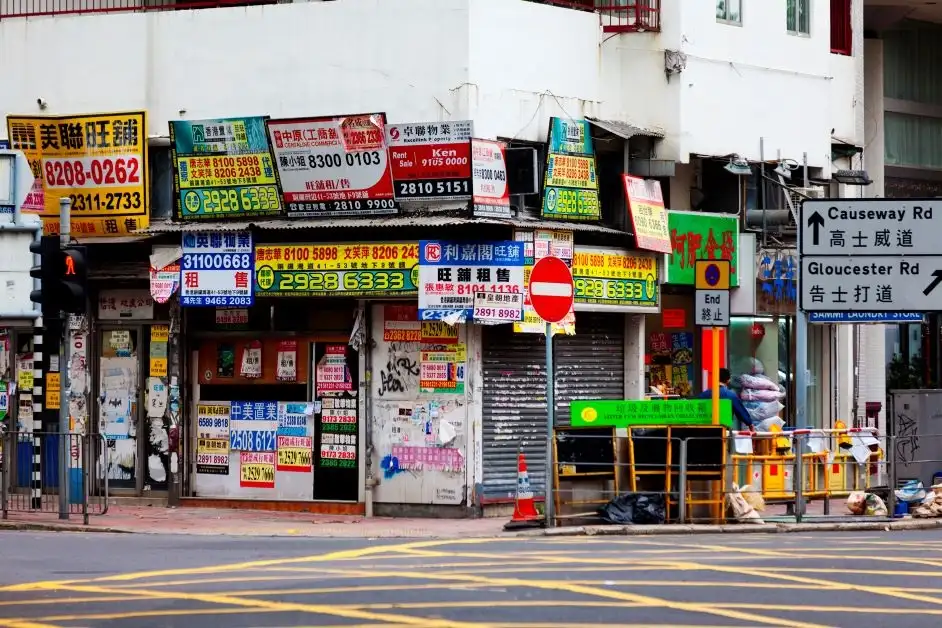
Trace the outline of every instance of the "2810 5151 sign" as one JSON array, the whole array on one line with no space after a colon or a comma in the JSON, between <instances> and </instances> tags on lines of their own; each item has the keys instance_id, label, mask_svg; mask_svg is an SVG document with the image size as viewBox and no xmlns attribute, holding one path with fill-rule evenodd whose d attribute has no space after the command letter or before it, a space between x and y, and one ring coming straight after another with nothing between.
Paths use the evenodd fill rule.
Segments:
<instances>
[{"instance_id":1,"label":"2810 5151 sign","mask_svg":"<svg viewBox=\"0 0 942 628\"><path fill-rule=\"evenodd\" d=\"M401 201L432 200L461 200L470 198L472 191L472 164L471 147L472 121L433 122L387 125L387 139L396 199Z\"/></svg>"}]
</instances>

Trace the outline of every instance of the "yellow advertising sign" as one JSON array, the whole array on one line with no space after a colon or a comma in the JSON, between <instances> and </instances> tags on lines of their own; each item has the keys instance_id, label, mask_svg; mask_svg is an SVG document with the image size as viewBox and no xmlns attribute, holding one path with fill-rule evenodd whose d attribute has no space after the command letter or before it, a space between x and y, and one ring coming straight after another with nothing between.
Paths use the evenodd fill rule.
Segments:
<instances>
[{"instance_id":1,"label":"yellow advertising sign","mask_svg":"<svg viewBox=\"0 0 942 628\"><path fill-rule=\"evenodd\" d=\"M169 326L165 325L153 325L151 328L151 343L167 343L169 338Z\"/></svg>"},{"instance_id":2,"label":"yellow advertising sign","mask_svg":"<svg viewBox=\"0 0 942 628\"><path fill-rule=\"evenodd\" d=\"M545 183L545 187L557 187L587 189L598 190L598 182L594 157L555 154L551 153L548 158L548 162Z\"/></svg>"},{"instance_id":3,"label":"yellow advertising sign","mask_svg":"<svg viewBox=\"0 0 942 628\"><path fill-rule=\"evenodd\" d=\"M151 357L149 363L149 377L167 377L168 371L168 363L167 358L157 358Z\"/></svg>"},{"instance_id":4,"label":"yellow advertising sign","mask_svg":"<svg viewBox=\"0 0 942 628\"><path fill-rule=\"evenodd\" d=\"M255 247L256 296L404 296L416 294L418 277L418 242L406 243L283 244L264 244Z\"/></svg>"},{"instance_id":5,"label":"yellow advertising sign","mask_svg":"<svg viewBox=\"0 0 942 628\"><path fill-rule=\"evenodd\" d=\"M626 197L633 225L637 248L664 253L672 253L670 234L668 224L668 213L664 205L660 183L656 180L647 180L625 174L623 180Z\"/></svg>"},{"instance_id":6,"label":"yellow advertising sign","mask_svg":"<svg viewBox=\"0 0 942 628\"><path fill-rule=\"evenodd\" d=\"M71 198L71 233L78 238L126 235L149 225L149 200L146 114L142 111L71 116L8 116L7 123L11 149L24 151L37 181L41 182L44 231L47 235L59 233L59 200L64 197ZM34 189L39 204L38 189Z\"/></svg>"},{"instance_id":7,"label":"yellow advertising sign","mask_svg":"<svg viewBox=\"0 0 942 628\"><path fill-rule=\"evenodd\" d=\"M275 462L276 456L275 452L254 452L240 451L240 488L261 488L272 489L275 485Z\"/></svg>"},{"instance_id":8,"label":"yellow advertising sign","mask_svg":"<svg viewBox=\"0 0 942 628\"><path fill-rule=\"evenodd\" d=\"M575 291L574 298L576 303L635 308L639 307L658 308L659 300L658 266L656 258L639 255L626 250L610 247L592 247L576 245L572 270Z\"/></svg>"},{"instance_id":9,"label":"yellow advertising sign","mask_svg":"<svg viewBox=\"0 0 942 628\"><path fill-rule=\"evenodd\" d=\"M421 324L421 342L425 343L440 344L454 344L458 342L458 330L457 326L452 326L442 321L423 321Z\"/></svg>"},{"instance_id":10,"label":"yellow advertising sign","mask_svg":"<svg viewBox=\"0 0 942 628\"><path fill-rule=\"evenodd\" d=\"M277 460L276 467L278 471L311 473L313 457L312 452L313 441L312 437L277 436Z\"/></svg>"}]
</instances>

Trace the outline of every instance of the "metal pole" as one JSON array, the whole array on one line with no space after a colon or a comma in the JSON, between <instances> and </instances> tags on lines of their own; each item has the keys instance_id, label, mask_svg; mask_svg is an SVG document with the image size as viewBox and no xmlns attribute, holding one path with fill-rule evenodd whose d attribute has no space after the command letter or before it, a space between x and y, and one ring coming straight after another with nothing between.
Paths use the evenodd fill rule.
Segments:
<instances>
[{"instance_id":1,"label":"metal pole","mask_svg":"<svg viewBox=\"0 0 942 628\"><path fill-rule=\"evenodd\" d=\"M69 520L69 470L71 454L71 445L69 441L70 425L69 400L70 389L69 376L70 345L69 338L69 314L60 314L62 322L61 355L59 362L60 383L59 432L59 520ZM71 199L67 196L60 198L60 247L68 247L70 240L70 221Z\"/></svg>"},{"instance_id":2,"label":"metal pole","mask_svg":"<svg viewBox=\"0 0 942 628\"><path fill-rule=\"evenodd\" d=\"M767 213L766 209L767 205L765 195L766 188L765 175L765 164L764 137L760 137L760 177L757 188L757 202L758 208L762 210L762 242L763 246L767 246Z\"/></svg>"},{"instance_id":3,"label":"metal pole","mask_svg":"<svg viewBox=\"0 0 942 628\"><path fill-rule=\"evenodd\" d=\"M795 449L796 447L794 476L795 486L794 490L795 498L795 515L796 523L801 523L804 509L803 488L804 477L803 470L803 434L797 434L795 437Z\"/></svg>"},{"instance_id":4,"label":"metal pole","mask_svg":"<svg viewBox=\"0 0 942 628\"><path fill-rule=\"evenodd\" d=\"M555 421L554 414L554 380L553 357L553 335L552 324L547 322L545 329L546 353L546 391L547 413L546 459L545 468L545 500L544 507L546 527L555 527L555 506L552 493L552 487L555 468L553 450L554 426Z\"/></svg>"},{"instance_id":5,"label":"metal pole","mask_svg":"<svg viewBox=\"0 0 942 628\"><path fill-rule=\"evenodd\" d=\"M688 466L687 461L687 440L685 438L680 440L679 452L680 458L680 464L678 481L679 485L678 489L679 493L678 500L678 506L679 510L678 515L679 523L684 524L686 521L686 501L687 479Z\"/></svg>"},{"instance_id":6,"label":"metal pole","mask_svg":"<svg viewBox=\"0 0 942 628\"><path fill-rule=\"evenodd\" d=\"M720 382L719 378L720 362L720 328L715 326L711 330L711 342L712 346L711 365L711 379L712 425L720 425L720 420L719 390Z\"/></svg>"}]
</instances>

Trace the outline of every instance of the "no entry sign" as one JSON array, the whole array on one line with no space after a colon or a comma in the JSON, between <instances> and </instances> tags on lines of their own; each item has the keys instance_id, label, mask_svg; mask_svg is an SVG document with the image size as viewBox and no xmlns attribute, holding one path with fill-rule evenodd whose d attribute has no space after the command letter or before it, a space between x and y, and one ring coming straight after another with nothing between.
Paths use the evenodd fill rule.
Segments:
<instances>
[{"instance_id":1,"label":"no entry sign","mask_svg":"<svg viewBox=\"0 0 942 628\"><path fill-rule=\"evenodd\" d=\"M538 316L548 323L558 323L571 311L573 303L573 280L571 272L567 265L560 259L556 257L545 257L538 260L531 271L529 283L529 292L531 304Z\"/></svg>"}]
</instances>

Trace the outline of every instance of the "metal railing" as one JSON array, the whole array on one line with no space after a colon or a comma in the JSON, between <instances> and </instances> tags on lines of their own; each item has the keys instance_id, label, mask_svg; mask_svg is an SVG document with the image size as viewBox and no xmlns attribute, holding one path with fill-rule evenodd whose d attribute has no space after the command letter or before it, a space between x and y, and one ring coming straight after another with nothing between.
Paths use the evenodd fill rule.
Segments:
<instances>
[{"instance_id":1,"label":"metal railing","mask_svg":"<svg viewBox=\"0 0 942 628\"><path fill-rule=\"evenodd\" d=\"M60 514L59 458L64 454L67 458L67 511L69 515L81 515L86 526L90 515L105 515L108 509L108 484L107 473L94 473L95 469L107 469L107 446L102 436L73 433L31 432L5 432L0 435L0 518L9 519L9 513Z\"/></svg>"},{"instance_id":2,"label":"metal railing","mask_svg":"<svg viewBox=\"0 0 942 628\"><path fill-rule=\"evenodd\" d=\"M279 4L285 0L185 0L178 2L171 0L0 0L0 19L35 17L43 16L186 10ZM660 31L660 0L527 0L533 2L553 5L577 10L594 11L599 14L605 33Z\"/></svg>"}]
</instances>

